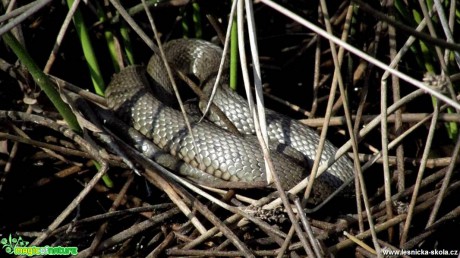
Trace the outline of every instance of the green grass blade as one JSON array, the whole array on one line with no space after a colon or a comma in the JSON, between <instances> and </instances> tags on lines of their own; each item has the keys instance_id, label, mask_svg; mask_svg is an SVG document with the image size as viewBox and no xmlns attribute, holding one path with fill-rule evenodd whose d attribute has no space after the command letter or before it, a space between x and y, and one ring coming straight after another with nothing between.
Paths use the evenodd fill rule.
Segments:
<instances>
[{"instance_id":1,"label":"green grass blade","mask_svg":"<svg viewBox=\"0 0 460 258\"><path fill-rule=\"evenodd\" d=\"M192 16L195 32L195 38L202 38L202 25L201 18L200 7L198 3L194 3L192 4L193 12L193 16Z\"/></svg>"},{"instance_id":2,"label":"green grass blade","mask_svg":"<svg viewBox=\"0 0 460 258\"><path fill-rule=\"evenodd\" d=\"M74 24L81 43L84 55L88 65L93 85L96 93L102 96L104 94L105 86L100 70L90 39L87 29L84 23L83 17L80 11L77 9L73 18ZM68 7L72 6L74 0L67 0Z\"/></svg>"},{"instance_id":3,"label":"green grass blade","mask_svg":"<svg viewBox=\"0 0 460 258\"><path fill-rule=\"evenodd\" d=\"M238 37L237 24L237 20L233 16L231 33L230 46L230 87L232 90L236 90L237 88L238 72Z\"/></svg>"},{"instance_id":4,"label":"green grass blade","mask_svg":"<svg viewBox=\"0 0 460 258\"><path fill-rule=\"evenodd\" d=\"M129 34L129 29L126 23L122 23L120 30L120 32L125 50L126 55L128 63L132 65L133 64L135 64L135 62L131 40Z\"/></svg>"},{"instance_id":5,"label":"green grass blade","mask_svg":"<svg viewBox=\"0 0 460 258\"><path fill-rule=\"evenodd\" d=\"M116 46L114 36L111 30L107 28L107 25L104 29L104 38L106 39L107 45L114 69L115 73L120 71L120 66L118 60L117 62L118 56L117 50ZM96 1L95 3L97 7L97 15L101 24L107 23L109 21L108 20L105 14L101 5Z\"/></svg>"}]
</instances>

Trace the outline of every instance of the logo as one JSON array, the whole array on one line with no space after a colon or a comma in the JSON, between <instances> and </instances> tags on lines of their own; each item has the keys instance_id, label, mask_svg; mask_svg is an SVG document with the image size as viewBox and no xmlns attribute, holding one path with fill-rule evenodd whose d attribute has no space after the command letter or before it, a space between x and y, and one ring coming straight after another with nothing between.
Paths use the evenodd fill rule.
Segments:
<instances>
[{"instance_id":1,"label":"logo","mask_svg":"<svg viewBox=\"0 0 460 258\"><path fill-rule=\"evenodd\" d=\"M13 255L29 256L42 255L78 255L78 248L76 247L48 246L41 247L39 246L28 246L29 242L23 240L21 236L17 237L19 238L13 237L10 233L9 237L1 238L0 243L2 245L2 249L8 254Z\"/></svg>"}]
</instances>

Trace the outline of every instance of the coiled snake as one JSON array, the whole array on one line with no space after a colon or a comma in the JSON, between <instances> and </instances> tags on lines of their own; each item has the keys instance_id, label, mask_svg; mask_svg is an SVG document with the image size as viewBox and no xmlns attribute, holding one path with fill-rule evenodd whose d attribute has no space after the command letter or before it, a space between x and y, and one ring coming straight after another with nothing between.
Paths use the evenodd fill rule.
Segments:
<instances>
[{"instance_id":1,"label":"coiled snake","mask_svg":"<svg viewBox=\"0 0 460 258\"><path fill-rule=\"evenodd\" d=\"M249 135L244 137L234 135L218 125L222 125L218 116L211 114L208 119L199 123L194 115L190 117L195 144L192 143L192 138L187 128L182 114L170 102L164 103L158 99L174 100L164 66L158 55L153 55L147 68L154 84L163 86L151 89L145 68L138 66L130 66L114 76L106 91L107 104L121 119L152 140L157 146L188 164L186 168L181 170L182 174L208 182L218 181L265 182L265 166L262 152L254 135L254 125L245 99L229 89L227 85L227 75L225 74L213 100L240 132ZM209 95L217 73L222 50L214 44L202 40L181 39L171 41L163 46L169 65L183 73L195 76L200 82L204 93ZM289 146L301 153L311 165L314 158L319 140L318 134L311 128L267 108L266 113L269 140L285 146ZM352 163L348 158L343 156L318 178L313 189L313 198L319 200L323 199L353 175ZM292 158L275 150L271 150L271 156L276 171L284 188L288 189L294 186L309 174L310 169L302 166ZM336 153L336 147L327 141L320 162L325 162Z\"/></svg>"}]
</instances>

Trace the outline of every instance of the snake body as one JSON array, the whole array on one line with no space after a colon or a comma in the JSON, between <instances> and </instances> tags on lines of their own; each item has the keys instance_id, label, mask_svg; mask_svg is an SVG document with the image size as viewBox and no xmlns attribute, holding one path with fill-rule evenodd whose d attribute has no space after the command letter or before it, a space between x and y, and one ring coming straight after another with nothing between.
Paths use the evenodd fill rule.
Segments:
<instances>
[{"instance_id":1,"label":"snake body","mask_svg":"<svg viewBox=\"0 0 460 258\"><path fill-rule=\"evenodd\" d=\"M150 60L147 70L155 83L163 86L153 91L149 84L145 69L139 66L127 67L114 76L105 93L109 107L123 120L153 141L160 148L187 163L189 168L182 169L182 174L210 181L215 180L247 182L264 182L266 173L262 152L254 136L254 127L252 118L245 100L226 86L228 75L224 74L213 101L227 116L233 122L240 132L249 135L244 137L233 135L226 131L219 117L211 113L206 120L198 123L196 117L190 116L195 145L187 128L182 114L171 105L163 103L159 98L173 101L172 92L163 64L159 56L155 55ZM200 40L182 39L171 41L164 45L167 61L176 69L186 74L193 75L201 82L204 94L209 95L215 80L222 51L219 47L208 42ZM304 156L306 161L312 164L319 140L317 133L309 127L276 112L266 109L269 140L294 148ZM320 200L326 197L346 180L353 176L352 164L348 158L343 156L318 178L313 189L314 198ZM301 166L291 158L275 150L270 150L272 160L283 187L288 190L308 175L308 169ZM336 153L336 148L327 140L320 162L327 162ZM199 169L200 173L190 172L194 169ZM204 107L202 102L199 107Z\"/></svg>"}]
</instances>

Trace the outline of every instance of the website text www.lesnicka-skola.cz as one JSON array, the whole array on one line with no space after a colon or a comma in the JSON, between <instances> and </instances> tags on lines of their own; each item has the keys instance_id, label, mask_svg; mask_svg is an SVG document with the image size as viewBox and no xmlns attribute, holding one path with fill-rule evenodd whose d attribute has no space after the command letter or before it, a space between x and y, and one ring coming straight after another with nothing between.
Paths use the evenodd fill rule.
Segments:
<instances>
[{"instance_id":1,"label":"website text www.lesnicka-skola.cz","mask_svg":"<svg viewBox=\"0 0 460 258\"><path fill-rule=\"evenodd\" d=\"M382 248L384 249L381 249L383 255L388 256L400 256L405 255L409 256L426 255L435 256L439 255L446 256L454 256L458 257L459 255L459 250L434 249L432 250L420 249L416 249L404 250L406 249L398 250L394 250L386 248Z\"/></svg>"}]
</instances>

